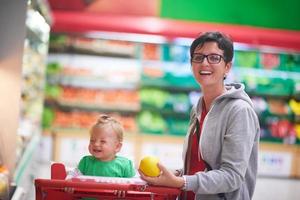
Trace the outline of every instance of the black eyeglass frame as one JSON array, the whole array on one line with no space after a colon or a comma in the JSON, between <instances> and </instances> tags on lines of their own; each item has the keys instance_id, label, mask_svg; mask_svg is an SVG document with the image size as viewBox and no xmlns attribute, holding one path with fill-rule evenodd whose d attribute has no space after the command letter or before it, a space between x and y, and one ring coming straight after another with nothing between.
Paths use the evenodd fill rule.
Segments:
<instances>
[{"instance_id":1,"label":"black eyeglass frame","mask_svg":"<svg viewBox=\"0 0 300 200\"><path fill-rule=\"evenodd\" d=\"M202 63L206 57L208 63L211 64L219 64L221 61L222 58L225 62L225 60L224 56L220 55L221 54L216 54L214 53L205 55L205 54L198 53L194 53L191 60L192 62L197 63ZM218 56L219 58L218 62L211 62L210 58L208 57L211 56ZM194 55L199 55L203 56L201 61L195 61L194 58L195 56Z\"/></svg>"}]
</instances>

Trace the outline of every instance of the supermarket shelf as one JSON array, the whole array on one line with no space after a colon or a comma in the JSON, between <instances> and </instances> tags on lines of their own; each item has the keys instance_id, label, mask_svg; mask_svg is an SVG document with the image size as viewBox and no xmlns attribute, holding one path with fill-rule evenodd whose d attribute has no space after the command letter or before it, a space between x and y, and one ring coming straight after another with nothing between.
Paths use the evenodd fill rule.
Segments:
<instances>
[{"instance_id":1,"label":"supermarket shelf","mask_svg":"<svg viewBox=\"0 0 300 200\"><path fill-rule=\"evenodd\" d=\"M49 132L51 132L51 134L55 134L67 136L65 135L73 135L87 137L89 132L89 129L87 128L64 128L54 127L49 130ZM129 136L134 136L138 133L135 132L132 132L128 131L125 130L125 131L124 135Z\"/></svg>"},{"instance_id":2,"label":"supermarket shelf","mask_svg":"<svg viewBox=\"0 0 300 200\"><path fill-rule=\"evenodd\" d=\"M137 88L138 87L138 83L124 82L109 82L104 80L100 78L88 76L84 77L85 76L73 76L63 75L65 76L57 75L53 75L49 76L48 74L47 80L49 83L54 84L58 83L65 86L69 86L76 87L94 89L128 89L132 90Z\"/></svg>"},{"instance_id":3,"label":"supermarket shelf","mask_svg":"<svg viewBox=\"0 0 300 200\"><path fill-rule=\"evenodd\" d=\"M157 107L145 104L142 104L143 110L144 111L158 112L159 113L163 116L171 116L179 118L181 118L189 120L189 118L190 114L189 114L191 107L187 108L183 108L186 109L188 109L188 111L184 110L180 111L180 110L177 111L170 108L171 109L165 108L157 108Z\"/></svg>"},{"instance_id":4,"label":"supermarket shelf","mask_svg":"<svg viewBox=\"0 0 300 200\"><path fill-rule=\"evenodd\" d=\"M292 99L292 95L281 95L271 94L259 93L255 91L247 91L248 95L251 97L262 97L268 99L274 99L287 101L291 99Z\"/></svg>"},{"instance_id":5,"label":"supermarket shelf","mask_svg":"<svg viewBox=\"0 0 300 200\"><path fill-rule=\"evenodd\" d=\"M200 86L192 84L190 85L177 83L177 85L172 84L167 81L161 80L151 80L150 78L147 80L142 80L142 82L140 86L142 88L153 88L164 89L169 91L180 92L196 91L200 91Z\"/></svg>"},{"instance_id":6,"label":"supermarket shelf","mask_svg":"<svg viewBox=\"0 0 300 200\"><path fill-rule=\"evenodd\" d=\"M27 13L26 25L28 36L29 38L33 38L34 40L39 41L44 43L48 43L49 37L50 27L43 16L37 11L36 11L29 9Z\"/></svg>"},{"instance_id":7,"label":"supermarket shelf","mask_svg":"<svg viewBox=\"0 0 300 200\"><path fill-rule=\"evenodd\" d=\"M40 140L40 134L34 134L31 139L27 145L23 154L21 158L18 163L17 167L14 174L14 180L17 185L19 184L19 182L21 179L26 168L29 164L31 161L32 156L36 150L39 142Z\"/></svg>"},{"instance_id":8,"label":"supermarket shelf","mask_svg":"<svg viewBox=\"0 0 300 200\"><path fill-rule=\"evenodd\" d=\"M120 103L116 104L110 103L112 104L106 103L101 104L91 103L86 103L74 102L74 103L62 100L56 100L59 106L68 108L73 109L79 109L93 111L116 112L116 111L124 113L135 113L139 111L140 111L140 107L139 103L135 104L125 103Z\"/></svg>"},{"instance_id":9,"label":"supermarket shelf","mask_svg":"<svg viewBox=\"0 0 300 200\"><path fill-rule=\"evenodd\" d=\"M259 152L259 163L258 176L280 177L291 178L299 177L299 158L298 160L299 154L299 147L296 145L291 145L281 144L270 142L261 142Z\"/></svg>"},{"instance_id":10,"label":"supermarket shelf","mask_svg":"<svg viewBox=\"0 0 300 200\"><path fill-rule=\"evenodd\" d=\"M285 143L284 144L284 139L282 138L270 137L266 138L262 137L264 138L260 138L260 142L263 144L280 144L284 145Z\"/></svg>"},{"instance_id":11,"label":"supermarket shelf","mask_svg":"<svg viewBox=\"0 0 300 200\"><path fill-rule=\"evenodd\" d=\"M133 55L123 53L109 52L103 52L94 50L89 50L76 48L71 46L72 47L70 47L51 46L49 50L53 53L63 53L76 54L80 55L80 54L84 55L97 56L102 56L114 58L120 58L131 59L136 57Z\"/></svg>"},{"instance_id":12,"label":"supermarket shelf","mask_svg":"<svg viewBox=\"0 0 300 200\"><path fill-rule=\"evenodd\" d=\"M144 139L148 139L151 141L158 141L162 142L167 141L168 143L173 142L177 143L178 142L182 142L184 138L184 136L182 135L176 135L164 133L165 134L160 134L141 132L141 133L129 131L125 131L124 136L131 138L135 138L140 137ZM55 135L70 136L74 136L74 135L78 136L87 137L88 135L89 129L85 128L63 128L53 127L50 132Z\"/></svg>"},{"instance_id":13,"label":"supermarket shelf","mask_svg":"<svg viewBox=\"0 0 300 200\"><path fill-rule=\"evenodd\" d=\"M147 141L158 141L164 143L175 143L175 144L179 143L179 144L183 143L184 139L183 135L179 136L167 134L151 134L143 132L143 133L140 134L141 136L140 140Z\"/></svg>"},{"instance_id":14,"label":"supermarket shelf","mask_svg":"<svg viewBox=\"0 0 300 200\"><path fill-rule=\"evenodd\" d=\"M251 75L261 77L275 78L290 79L300 80L299 72L286 71L278 70L269 70L257 68L241 67L241 66L239 67L234 67L232 68L234 72L235 73L241 75Z\"/></svg>"},{"instance_id":15,"label":"supermarket shelf","mask_svg":"<svg viewBox=\"0 0 300 200\"><path fill-rule=\"evenodd\" d=\"M143 70L141 80L138 80L139 84L133 85L134 89L140 90L144 88L158 88L170 91L170 93L182 92L199 91L199 84L192 82L193 78L190 69L190 63L178 63L155 61L150 61L142 56L137 64L139 70ZM99 18L100 25L96 28L92 29L93 24L89 23L86 27L73 26L71 30L76 32L81 36L86 36L90 38L103 39L111 39L158 44L175 44L176 39L173 38L181 39L178 37L187 37L192 38L198 34L185 36L182 35L182 30L191 31L190 28L179 30L175 33L164 30L159 30L156 32L150 32L146 30L126 29L118 29L115 25L108 22L108 20L116 20L117 18L111 17L109 18ZM153 142L149 146L155 148L160 148L159 142L180 144L184 138L185 131L182 131L177 135L166 132L172 129L169 128L159 133L148 133L146 128L139 130L144 133L135 133L137 142L136 142L134 147L137 152L135 156L140 159L143 143ZM237 76L243 76L251 75L255 77L260 77L268 79L275 78L299 80L299 73L295 72L291 72L274 70L255 69L243 67L233 67L233 70ZM273 40L277 42L280 40L272 38L272 32L264 33L260 32L263 30L256 29L246 30L247 34L240 34L235 31L238 30L243 29L243 27L235 27L234 32L236 33L228 33L231 35L239 42L247 42L244 40L240 40L236 38L236 34L240 37L248 37L250 33L251 37L255 36L255 45L270 44L280 47L283 43L277 44L270 42ZM107 82L99 79L95 80L92 78L78 78L72 86L79 87L86 87L90 88L97 87L103 87L108 86ZM54 128L53 131L58 137L62 137L66 134L69 137L74 134L79 133L81 138L83 135L88 138L88 130L84 129L68 129ZM79 105L76 103L72 104L63 101L59 102L60 106L93 110L98 109L97 106L91 105ZM138 109L156 111L162 115L176 116L177 114L159 109L147 108L143 105ZM269 157L283 159L285 163L289 164L289 159L295 155L294 151L286 157L277 152ZM257 96L280 98L286 100L290 99L290 96L282 95L259 94L254 92L250 95ZM271 145L280 145L285 146L282 139L274 138ZM54 32L69 32L63 26L59 27L55 26ZM269 163L264 163L266 167L271 167L276 177L276 166L270 166ZM187 47L191 41L191 39L184 38L180 43L184 42ZM295 49L296 45L287 43L282 46ZM274 51L275 47L271 52L294 52L287 50L278 48L278 51ZM262 139L261 146L264 148L269 139ZM269 52L269 48L260 48L256 48L260 52L266 51ZM124 86L123 82L122 84L115 86L109 85L108 90L120 86ZM281 174L281 176L291 176L288 171ZM184 113L178 113L178 115L187 117L188 112ZM73 78L65 75L66 79L62 81L68 81ZM120 62L117 66L114 62L114 67L125 66ZM166 19L161 21L157 21L157 23L168 23ZM290 39L284 38L276 34L276 38L282 38L286 41ZM127 26L135 25L139 26L140 23L131 23ZM97 30L102 32L88 32L89 27L93 31ZM114 110L119 111L117 107L109 106L109 109L113 108ZM261 35L252 34L254 31L258 31ZM71 22L66 22L66 24L73 23L78 23L74 20ZM70 60L74 61L75 56L70 58ZM167 152L164 150L154 150L156 151ZM263 37L264 42L260 41L261 37ZM101 109L107 106L102 106L98 108ZM139 35L142 38L134 38ZM295 43L300 42L298 38ZM247 48L239 46L240 49ZM174 29L179 27L174 25ZM108 23L107 27L102 28ZM202 31L200 30L198 26L197 31ZM144 70L148 67L150 70ZM250 43L249 47L253 41L248 42ZM280 34L285 35L281 31ZM103 71L107 71L105 67ZM178 130L175 126L174 130ZM300 51L299 47L297 47L299 52ZM114 33L108 31L115 31ZM104 62L97 62L102 64ZM108 58L113 60L112 57ZM63 144L62 147L66 147ZM267 148L267 154L269 150ZM264 155L269 156L269 154Z\"/></svg>"}]
</instances>

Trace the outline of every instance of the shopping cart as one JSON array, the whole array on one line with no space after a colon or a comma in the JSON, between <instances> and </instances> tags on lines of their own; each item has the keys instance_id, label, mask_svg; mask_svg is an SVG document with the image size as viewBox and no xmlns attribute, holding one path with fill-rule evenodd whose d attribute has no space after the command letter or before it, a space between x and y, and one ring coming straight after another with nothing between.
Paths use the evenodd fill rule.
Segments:
<instances>
[{"instance_id":1,"label":"shopping cart","mask_svg":"<svg viewBox=\"0 0 300 200\"><path fill-rule=\"evenodd\" d=\"M65 180L66 174L65 166L60 163L55 163L51 165L51 179L35 179L36 200L71 200L85 198L92 198L102 200L145 200L149 199L158 200L175 200L180 193L180 190L175 188L152 186L147 185L145 182L138 178L123 178L101 177L81 176L67 180ZM126 197L119 197L115 191L124 191Z\"/></svg>"}]
</instances>

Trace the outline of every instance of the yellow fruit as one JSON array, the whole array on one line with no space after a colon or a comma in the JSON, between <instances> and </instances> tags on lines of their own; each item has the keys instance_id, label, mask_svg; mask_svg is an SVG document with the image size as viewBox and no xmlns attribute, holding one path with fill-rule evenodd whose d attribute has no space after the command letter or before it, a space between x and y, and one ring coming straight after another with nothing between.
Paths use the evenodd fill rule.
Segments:
<instances>
[{"instance_id":1,"label":"yellow fruit","mask_svg":"<svg viewBox=\"0 0 300 200\"><path fill-rule=\"evenodd\" d=\"M145 156L140 162L139 168L146 176L155 177L159 176L160 174L160 170L157 165L157 164L159 161L159 159L157 157L153 156Z\"/></svg>"}]
</instances>

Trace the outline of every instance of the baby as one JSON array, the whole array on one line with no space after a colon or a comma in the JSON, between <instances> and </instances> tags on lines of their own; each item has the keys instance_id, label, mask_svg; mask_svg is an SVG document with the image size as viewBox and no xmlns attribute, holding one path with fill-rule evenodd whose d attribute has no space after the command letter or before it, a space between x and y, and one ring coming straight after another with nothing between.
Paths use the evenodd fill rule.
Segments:
<instances>
[{"instance_id":1,"label":"baby","mask_svg":"<svg viewBox=\"0 0 300 200\"><path fill-rule=\"evenodd\" d=\"M90 132L90 140L89 144L88 149L91 155L84 156L80 161L76 169L68 173L68 178L74 177L78 175L96 176L115 177L131 177L135 176L135 170L130 159L120 156L115 155L121 150L123 138L123 127L120 122L111 117L107 115L101 115L98 119L96 123L91 127Z\"/></svg>"}]
</instances>

